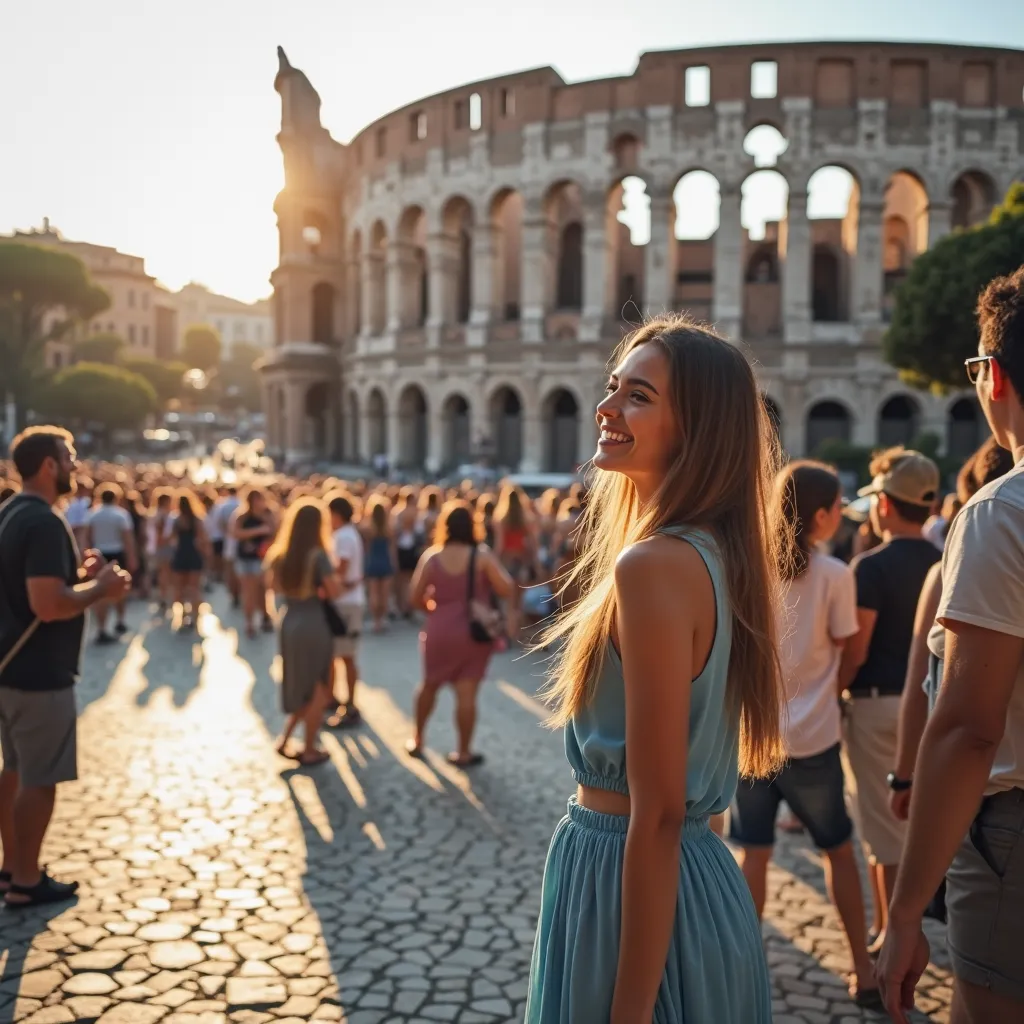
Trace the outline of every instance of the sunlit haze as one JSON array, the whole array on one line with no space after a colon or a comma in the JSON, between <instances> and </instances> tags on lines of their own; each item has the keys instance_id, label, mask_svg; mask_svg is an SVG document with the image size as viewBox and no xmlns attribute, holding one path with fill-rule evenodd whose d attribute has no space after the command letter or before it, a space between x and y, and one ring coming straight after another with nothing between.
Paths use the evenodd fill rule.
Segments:
<instances>
[{"instance_id":1,"label":"sunlit haze","mask_svg":"<svg viewBox=\"0 0 1024 1024\"><path fill-rule=\"evenodd\" d=\"M275 46L284 45L293 64L305 71L323 99L322 120L337 140L346 141L367 122L422 95L527 67L551 64L569 81L631 73L641 51L721 43L822 38L916 40L1024 46L1024 22L1018 0L864 2L850 7L793 0L784 3L645 0L527 0L520 4L484 5L457 0L380 0L367 4L256 0L180 1L172 5L122 0L83 4L74 0L37 0L5 9L0 112L0 234L40 225L45 215L66 237L107 244L146 258L148 271L174 289L191 280L248 301L264 296L278 255L272 203L284 180L276 138L281 108L272 86L277 67ZM744 197L744 223L750 226L782 214L785 193L767 189ZM839 180L812 197L811 216L842 214L846 186ZM680 233L705 237L715 226L701 197Z\"/></svg>"}]
</instances>

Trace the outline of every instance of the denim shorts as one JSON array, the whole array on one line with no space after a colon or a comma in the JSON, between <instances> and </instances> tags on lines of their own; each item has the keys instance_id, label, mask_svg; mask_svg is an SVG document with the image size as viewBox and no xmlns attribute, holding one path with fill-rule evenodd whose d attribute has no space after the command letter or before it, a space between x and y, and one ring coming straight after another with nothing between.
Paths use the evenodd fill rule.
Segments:
<instances>
[{"instance_id":1,"label":"denim shorts","mask_svg":"<svg viewBox=\"0 0 1024 1024\"><path fill-rule=\"evenodd\" d=\"M236 574L241 577L244 576L260 576L263 571L262 561L260 559L238 558L235 564Z\"/></svg>"},{"instance_id":2,"label":"denim shorts","mask_svg":"<svg viewBox=\"0 0 1024 1024\"><path fill-rule=\"evenodd\" d=\"M784 800L798 820L804 825L816 846L822 850L835 849L851 839L853 828L844 800L844 780L839 743L821 753L810 757L792 759L771 779L740 779L730 811L730 839L741 846L771 847L775 840L775 821L779 803Z\"/></svg>"}]
</instances>

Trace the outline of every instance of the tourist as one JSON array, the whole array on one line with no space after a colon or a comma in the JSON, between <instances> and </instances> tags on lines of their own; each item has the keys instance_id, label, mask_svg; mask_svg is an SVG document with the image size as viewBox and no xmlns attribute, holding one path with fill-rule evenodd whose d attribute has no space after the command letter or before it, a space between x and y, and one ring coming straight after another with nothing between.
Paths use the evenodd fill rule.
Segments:
<instances>
[{"instance_id":1,"label":"tourist","mask_svg":"<svg viewBox=\"0 0 1024 1024\"><path fill-rule=\"evenodd\" d=\"M102 484L96 491L101 503L91 510L86 527L87 548L98 550L105 560L120 566L132 573L138 570L135 527L132 517L119 503L124 491L115 483ZM106 625L111 602L102 601L97 604L94 611L97 625L96 644L114 644L117 637L107 632ZM128 630L124 620L126 595L121 594L115 605L116 615L115 634L122 635Z\"/></svg>"},{"instance_id":2,"label":"tourist","mask_svg":"<svg viewBox=\"0 0 1024 1024\"><path fill-rule=\"evenodd\" d=\"M777 624L787 703L781 721L788 760L778 775L768 779L740 779L730 816L731 839L741 847L740 862L760 917L765 905L767 870L774 846L776 815L783 800L825 858L827 888L842 920L856 976L850 992L859 1007L882 1009L867 948L862 891L852 839L853 827L844 803L844 777L840 753L842 734L837 680L842 646L858 629L855 580L849 567L816 549L832 540L842 517L842 485L835 471L825 465L806 461L791 463L778 477L775 496L784 522L780 573L788 584Z\"/></svg>"},{"instance_id":3,"label":"tourist","mask_svg":"<svg viewBox=\"0 0 1024 1024\"><path fill-rule=\"evenodd\" d=\"M845 643L840 670L840 688L846 693L845 742L851 772L847 777L858 834L866 849L873 900L872 953L877 951L886 926L887 912L906 827L891 815L889 793L906 782L894 774L900 700L903 689L917 603L928 571L941 556L935 546L921 536L921 528L929 516L939 485L939 470L932 460L918 452L894 447L875 456L870 466L873 482L858 493L871 497L870 520L873 531L883 542L851 563L856 578L859 631Z\"/></svg>"},{"instance_id":4,"label":"tourist","mask_svg":"<svg viewBox=\"0 0 1024 1024\"><path fill-rule=\"evenodd\" d=\"M440 515L433 545L421 557L412 581L411 600L414 606L425 608L429 614L421 637L422 679L414 700L415 732L406 747L412 757L422 757L427 723L432 714L440 687L451 684L455 695L455 721L459 748L447 756L450 763L462 769L481 764L484 755L473 751L472 742L477 714L477 692L485 675L499 630L490 606L490 595L508 598L514 584L491 550L480 542L472 511L466 502L448 502Z\"/></svg>"},{"instance_id":5,"label":"tourist","mask_svg":"<svg viewBox=\"0 0 1024 1024\"><path fill-rule=\"evenodd\" d=\"M12 442L11 455L24 489L0 506L0 754L4 764L0 779L0 841L3 847L0 889L10 910L66 900L77 892L78 882L56 882L39 865L40 850L54 810L57 784L77 779L76 731L77 715L74 685L77 681L86 609L103 600L118 601L132 585L130 575L113 563L105 563L97 551L86 551L82 563L70 526L52 508L59 499L74 492L75 452L71 435L59 427L42 426L28 429Z\"/></svg>"},{"instance_id":6,"label":"tourist","mask_svg":"<svg viewBox=\"0 0 1024 1024\"><path fill-rule=\"evenodd\" d=\"M247 490L230 523L229 532L233 539L235 555L234 574L238 578L246 635L250 640L257 636L256 615L262 615L262 627L265 632L273 631L273 626L267 611L267 589L263 566L263 561L273 539L276 527L274 517L264 492L254 486Z\"/></svg>"},{"instance_id":7,"label":"tourist","mask_svg":"<svg viewBox=\"0 0 1024 1024\"><path fill-rule=\"evenodd\" d=\"M150 564L153 569L159 602L158 610L160 615L165 614L172 599L172 585L171 562L174 550L171 534L171 522L173 491L166 487L157 487L151 496L147 530L147 548L150 554Z\"/></svg>"},{"instance_id":8,"label":"tourist","mask_svg":"<svg viewBox=\"0 0 1024 1024\"><path fill-rule=\"evenodd\" d=\"M948 917L947 941L954 976L953 1021L1014 1024L1024 1018L1024 924L1024 587L1024 267L1010 276L992 281L979 300L980 353L968 360L968 372L996 441L1012 453L1017 465L1009 472L978 490L954 520L945 546L937 621L945 629L941 688L921 741L914 772L907 838L892 897L889 927L877 967L887 1009L894 1020L906 1024L917 982L929 962L929 948L921 928L923 913L945 874Z\"/></svg>"},{"instance_id":9,"label":"tourist","mask_svg":"<svg viewBox=\"0 0 1024 1024\"><path fill-rule=\"evenodd\" d=\"M180 628L185 631L196 627L200 603L201 582L204 565L208 559L208 541L204 526L204 509L200 500L191 491L183 490L178 493L177 510L170 520L170 536L173 549L171 565L176 602L181 606Z\"/></svg>"},{"instance_id":10,"label":"tourist","mask_svg":"<svg viewBox=\"0 0 1024 1024\"><path fill-rule=\"evenodd\" d=\"M773 1016L770 983L755 907L730 849L709 829L708 817L726 810L735 792L738 768L751 777L773 771L781 761L780 715L783 690L772 608L778 593L771 489L778 448L750 366L739 348L681 316L655 318L625 339L616 353L605 397L596 409L600 436L594 462L597 471L585 514L584 547L573 573L582 581L582 598L547 634L559 644L551 691L578 789L548 851L526 1013L528 1024L574 1021L767 1024Z\"/></svg>"},{"instance_id":11,"label":"tourist","mask_svg":"<svg viewBox=\"0 0 1024 1024\"><path fill-rule=\"evenodd\" d=\"M324 600L337 601L341 593L341 585L333 569L328 552L331 546L328 515L320 501L307 497L295 501L287 508L279 534L267 554L265 565L272 578L274 590L285 601L286 609L280 624L279 645L282 662L282 707L289 718L277 747L278 754L289 756L289 739L300 721L304 727L305 747L294 757L302 766L313 766L328 760L330 756L319 747L319 733L324 714L331 701L331 683L334 655L334 639L323 606Z\"/></svg>"},{"instance_id":12,"label":"tourist","mask_svg":"<svg viewBox=\"0 0 1024 1024\"><path fill-rule=\"evenodd\" d=\"M215 563L215 574L224 581L232 598L233 607L238 607L240 603L240 583L234 568L237 555L237 542L233 534L232 526L235 514L240 505L238 490L235 486L228 486L221 489L217 500L210 514L221 541L213 540L213 552Z\"/></svg>"},{"instance_id":13,"label":"tourist","mask_svg":"<svg viewBox=\"0 0 1024 1024\"><path fill-rule=\"evenodd\" d=\"M506 603L506 627L509 640L515 642L519 635L522 599L522 588L531 582L533 563L536 556L536 533L528 511L528 501L522 491L513 484L506 483L502 488L497 506L494 513L494 551L516 585Z\"/></svg>"},{"instance_id":14,"label":"tourist","mask_svg":"<svg viewBox=\"0 0 1024 1024\"><path fill-rule=\"evenodd\" d=\"M420 493L418 501L419 516L417 526L417 530L420 540L421 549L427 545L435 535L436 527L442 504L442 495L439 487L430 485L423 488Z\"/></svg>"},{"instance_id":15,"label":"tourist","mask_svg":"<svg viewBox=\"0 0 1024 1024\"><path fill-rule=\"evenodd\" d=\"M86 550L88 546L88 524L93 505L94 486L92 481L81 475L78 480L75 493L67 501L65 512L65 520L71 528L76 542L80 550Z\"/></svg>"},{"instance_id":16,"label":"tourist","mask_svg":"<svg viewBox=\"0 0 1024 1024\"><path fill-rule=\"evenodd\" d=\"M336 605L338 613L346 627L345 635L334 637L334 657L341 660L345 669L346 693L344 699L338 699L338 710L328 724L337 727L355 726L361 723L361 715L356 704L356 689L358 677L358 656L366 602L364 583L364 545L358 530L353 521L355 514L355 498L346 492L333 492L326 498L333 532L332 548L336 564L336 572L340 580L340 592Z\"/></svg>"},{"instance_id":17,"label":"tourist","mask_svg":"<svg viewBox=\"0 0 1024 1024\"><path fill-rule=\"evenodd\" d=\"M410 618L412 614L409 598L409 589L413 573L416 568L422 548L418 528L419 514L416 502L416 489L407 485L400 489L397 500L391 514L397 564L394 579L394 598L398 614L404 618Z\"/></svg>"},{"instance_id":18,"label":"tourist","mask_svg":"<svg viewBox=\"0 0 1024 1024\"><path fill-rule=\"evenodd\" d=\"M364 567L370 611L373 621L373 631L377 634L384 632L388 615L391 584L397 561L393 534L389 511L390 505L385 495L375 494L367 502L361 522L366 552Z\"/></svg>"}]
</instances>

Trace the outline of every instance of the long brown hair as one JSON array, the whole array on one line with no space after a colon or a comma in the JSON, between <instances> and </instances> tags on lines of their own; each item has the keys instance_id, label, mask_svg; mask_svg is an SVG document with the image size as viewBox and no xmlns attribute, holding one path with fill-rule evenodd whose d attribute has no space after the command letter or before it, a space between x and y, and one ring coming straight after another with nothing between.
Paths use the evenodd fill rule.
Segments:
<instances>
[{"instance_id":1,"label":"long brown hair","mask_svg":"<svg viewBox=\"0 0 1024 1024\"><path fill-rule=\"evenodd\" d=\"M265 559L265 565L275 572L279 590L286 596L301 598L311 596L313 560L317 552L322 551L326 555L330 545L329 518L322 502L312 497L303 497L289 506L278 534Z\"/></svg>"},{"instance_id":2,"label":"long brown hair","mask_svg":"<svg viewBox=\"0 0 1024 1024\"><path fill-rule=\"evenodd\" d=\"M513 529L521 529L526 526L527 518L527 512L522 492L514 484L506 483L503 487L494 514L494 520Z\"/></svg>"},{"instance_id":3,"label":"long brown hair","mask_svg":"<svg viewBox=\"0 0 1024 1024\"><path fill-rule=\"evenodd\" d=\"M680 315L656 317L623 340L613 356L613 366L640 344L657 345L667 360L678 432L677 447L663 481L649 507L641 507L633 482L622 474L596 471L579 530L584 549L562 588L579 586L582 598L541 637L542 645L562 638L548 695L555 707L554 724L564 724L590 700L603 663L615 613L613 581L614 563L625 548L649 537L667 523L703 527L713 535L723 560L733 623L727 694L740 719L740 770L747 775L765 775L779 765L784 755L779 725L784 693L773 607L779 596L776 550L779 535L770 499L775 472L781 461L777 441L749 364L739 349L709 329L695 325Z\"/></svg>"},{"instance_id":4,"label":"long brown hair","mask_svg":"<svg viewBox=\"0 0 1024 1024\"><path fill-rule=\"evenodd\" d=\"M779 542L777 552L779 577L785 580L792 580L802 575L808 568L811 551L810 530L819 509L831 510L841 494L841 482L835 471L823 463L810 460L801 460L789 464L777 476L775 488L775 505L780 514L779 529Z\"/></svg>"},{"instance_id":5,"label":"long brown hair","mask_svg":"<svg viewBox=\"0 0 1024 1024\"><path fill-rule=\"evenodd\" d=\"M363 521L367 522L374 537L391 537L390 519L389 514L391 507L389 499L385 496L378 493L371 496L364 505Z\"/></svg>"}]
</instances>

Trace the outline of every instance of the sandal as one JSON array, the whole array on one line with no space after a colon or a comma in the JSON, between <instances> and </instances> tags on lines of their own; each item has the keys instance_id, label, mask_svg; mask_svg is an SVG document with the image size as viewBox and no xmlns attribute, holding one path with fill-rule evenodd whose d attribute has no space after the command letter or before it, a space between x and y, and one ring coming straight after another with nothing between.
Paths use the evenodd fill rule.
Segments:
<instances>
[{"instance_id":1,"label":"sandal","mask_svg":"<svg viewBox=\"0 0 1024 1024\"><path fill-rule=\"evenodd\" d=\"M484 762L484 755L477 753L472 753L465 757L451 752L446 759L449 764L457 768L464 769L478 766Z\"/></svg>"},{"instance_id":2,"label":"sandal","mask_svg":"<svg viewBox=\"0 0 1024 1024\"><path fill-rule=\"evenodd\" d=\"M325 750L316 750L314 751L304 751L295 758L301 767L312 767L320 765L330 760L330 756Z\"/></svg>"},{"instance_id":3,"label":"sandal","mask_svg":"<svg viewBox=\"0 0 1024 1024\"><path fill-rule=\"evenodd\" d=\"M410 738L407 742L406 740L405 749L409 757L416 759L422 760L424 756L424 752L422 747L416 744L415 740Z\"/></svg>"},{"instance_id":4,"label":"sandal","mask_svg":"<svg viewBox=\"0 0 1024 1024\"><path fill-rule=\"evenodd\" d=\"M41 874L40 881L33 886L21 886L11 882L5 895L4 901L8 909L20 909L66 901L75 897L79 887L79 882L64 883L53 880L44 870ZM13 896L25 898L11 900Z\"/></svg>"},{"instance_id":5,"label":"sandal","mask_svg":"<svg viewBox=\"0 0 1024 1024\"><path fill-rule=\"evenodd\" d=\"M330 716L326 721L326 725L330 728L351 728L356 727L362 724L362 720L360 712L355 708L351 708L340 713L336 713Z\"/></svg>"}]
</instances>

